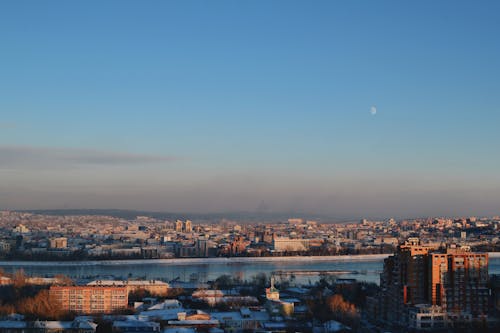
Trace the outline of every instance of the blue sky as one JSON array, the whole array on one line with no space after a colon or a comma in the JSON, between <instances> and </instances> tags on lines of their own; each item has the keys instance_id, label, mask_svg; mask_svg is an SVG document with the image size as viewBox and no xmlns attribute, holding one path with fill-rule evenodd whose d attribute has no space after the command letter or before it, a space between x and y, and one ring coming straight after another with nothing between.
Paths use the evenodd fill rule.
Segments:
<instances>
[{"instance_id":1,"label":"blue sky","mask_svg":"<svg viewBox=\"0 0 500 333\"><path fill-rule=\"evenodd\" d=\"M500 4L496 1L313 1L83 1L16 1L0 3L0 208L125 208L197 212L246 210L295 211L326 214L340 217L499 214L500 176L498 172L500 144ZM377 115L369 114L372 106L377 106Z\"/></svg>"}]
</instances>

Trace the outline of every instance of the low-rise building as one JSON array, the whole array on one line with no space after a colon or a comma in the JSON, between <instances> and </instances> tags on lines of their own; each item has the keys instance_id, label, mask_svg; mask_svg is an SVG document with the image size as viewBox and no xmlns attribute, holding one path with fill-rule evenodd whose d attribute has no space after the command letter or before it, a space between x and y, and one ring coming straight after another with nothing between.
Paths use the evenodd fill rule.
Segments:
<instances>
[{"instance_id":1,"label":"low-rise building","mask_svg":"<svg viewBox=\"0 0 500 333\"><path fill-rule=\"evenodd\" d=\"M117 333L127 333L131 332L138 333L149 333L160 332L160 324L155 322L146 321L140 320L125 320L121 321L114 321L112 327L112 332Z\"/></svg>"},{"instance_id":2,"label":"low-rise building","mask_svg":"<svg viewBox=\"0 0 500 333\"><path fill-rule=\"evenodd\" d=\"M447 325L447 313L442 307L438 306L431 306L427 304L421 304L413 306L409 310L409 317L408 328L419 331L427 330L431 330L444 329Z\"/></svg>"}]
</instances>

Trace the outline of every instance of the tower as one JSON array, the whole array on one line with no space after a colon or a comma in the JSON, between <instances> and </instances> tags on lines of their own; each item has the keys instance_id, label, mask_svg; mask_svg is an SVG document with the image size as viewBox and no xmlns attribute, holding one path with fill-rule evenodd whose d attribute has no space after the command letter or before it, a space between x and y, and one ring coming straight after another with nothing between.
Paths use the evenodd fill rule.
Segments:
<instances>
[{"instance_id":1,"label":"tower","mask_svg":"<svg viewBox=\"0 0 500 333\"><path fill-rule=\"evenodd\" d=\"M272 300L277 301L280 299L279 290L275 288L274 283L274 275L271 275L270 288L266 288L266 297L268 300Z\"/></svg>"},{"instance_id":2,"label":"tower","mask_svg":"<svg viewBox=\"0 0 500 333\"><path fill-rule=\"evenodd\" d=\"M180 233L181 232L183 231L183 222L181 220L177 220L175 223L175 231Z\"/></svg>"},{"instance_id":3,"label":"tower","mask_svg":"<svg viewBox=\"0 0 500 333\"><path fill-rule=\"evenodd\" d=\"M193 232L192 231L192 221L188 220L186 220L185 223L184 228L184 232L189 233Z\"/></svg>"}]
</instances>

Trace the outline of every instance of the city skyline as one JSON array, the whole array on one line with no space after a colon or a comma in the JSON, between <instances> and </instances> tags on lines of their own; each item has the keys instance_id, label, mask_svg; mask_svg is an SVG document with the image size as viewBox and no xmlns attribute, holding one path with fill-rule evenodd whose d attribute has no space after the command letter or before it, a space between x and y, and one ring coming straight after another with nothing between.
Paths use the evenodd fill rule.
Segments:
<instances>
[{"instance_id":1,"label":"city skyline","mask_svg":"<svg viewBox=\"0 0 500 333\"><path fill-rule=\"evenodd\" d=\"M0 102L0 209L108 208L203 213L244 211L257 213L282 212L319 214L345 218L499 215L500 176L497 170L500 135L496 127L500 119L499 105L500 43L498 39L500 4L492 0L478 4L462 1L403 3L393 1L349 3L320 1L313 4L295 1L205 3L200 1L138 4L124 1L72 3L57 1L46 3L0 3L0 88L3 93Z\"/></svg>"}]
</instances>

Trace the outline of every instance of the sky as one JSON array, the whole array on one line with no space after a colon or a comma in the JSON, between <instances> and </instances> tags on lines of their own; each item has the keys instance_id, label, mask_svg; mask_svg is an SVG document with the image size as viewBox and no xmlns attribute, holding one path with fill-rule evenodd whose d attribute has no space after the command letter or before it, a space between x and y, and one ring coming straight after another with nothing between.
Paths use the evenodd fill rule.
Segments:
<instances>
[{"instance_id":1,"label":"sky","mask_svg":"<svg viewBox=\"0 0 500 333\"><path fill-rule=\"evenodd\" d=\"M0 1L0 209L116 208L179 212L293 212L324 214L334 217L396 217L486 215L500 214L500 1L159 1L20 1Z\"/></svg>"}]
</instances>

